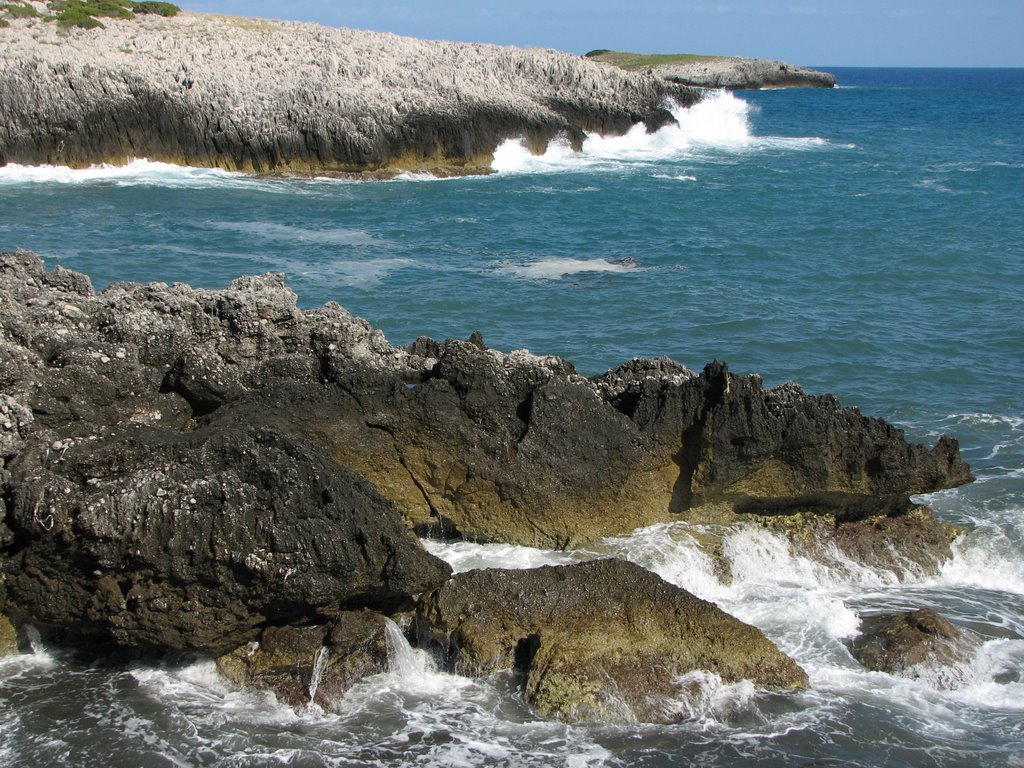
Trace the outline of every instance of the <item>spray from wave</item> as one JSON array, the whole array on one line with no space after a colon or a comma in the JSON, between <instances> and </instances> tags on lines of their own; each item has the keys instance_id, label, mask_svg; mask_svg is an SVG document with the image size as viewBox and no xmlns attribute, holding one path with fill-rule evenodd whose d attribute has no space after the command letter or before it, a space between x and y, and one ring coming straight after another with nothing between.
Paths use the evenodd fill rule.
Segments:
<instances>
[{"instance_id":1,"label":"spray from wave","mask_svg":"<svg viewBox=\"0 0 1024 768\"><path fill-rule=\"evenodd\" d=\"M625 167L688 159L709 152L738 152L772 148L803 150L829 145L827 140L819 138L758 137L753 134L750 121L752 106L747 102L727 91L712 91L690 108L672 104L669 108L676 122L650 133L642 122L622 136L604 136L589 134L580 151L574 151L566 139L553 140L542 155L532 155L522 139L506 140L495 152L492 169L499 173L536 173L589 170L618 170ZM693 176L685 175L679 179L694 180Z\"/></svg>"}]
</instances>

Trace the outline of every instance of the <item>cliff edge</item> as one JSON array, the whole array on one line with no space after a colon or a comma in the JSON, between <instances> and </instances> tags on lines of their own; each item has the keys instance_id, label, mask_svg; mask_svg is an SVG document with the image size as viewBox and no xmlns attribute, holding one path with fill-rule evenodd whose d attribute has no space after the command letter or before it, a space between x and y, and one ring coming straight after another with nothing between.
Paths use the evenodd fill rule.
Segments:
<instances>
[{"instance_id":1,"label":"cliff edge","mask_svg":"<svg viewBox=\"0 0 1024 768\"><path fill-rule=\"evenodd\" d=\"M131 20L105 19L103 29L60 28L39 18L14 19L0 30L0 163L86 165L139 158L260 173L345 172L422 169L443 173L466 173L488 169L493 150L505 139L525 136L537 150L562 133L578 146L587 131L616 135L643 121L652 131L673 119L664 106L668 97L686 105L699 99L696 91L648 73L627 72L555 51L431 41L303 23L240 18L184 12L170 19L152 14Z\"/></svg>"}]
</instances>

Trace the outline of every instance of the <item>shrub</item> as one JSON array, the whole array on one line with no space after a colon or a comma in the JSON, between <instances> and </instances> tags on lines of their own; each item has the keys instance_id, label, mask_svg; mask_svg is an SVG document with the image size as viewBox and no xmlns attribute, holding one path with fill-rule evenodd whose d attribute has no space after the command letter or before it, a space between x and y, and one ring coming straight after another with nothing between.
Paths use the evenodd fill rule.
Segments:
<instances>
[{"instance_id":1,"label":"shrub","mask_svg":"<svg viewBox=\"0 0 1024 768\"><path fill-rule=\"evenodd\" d=\"M168 2L160 2L153 0L145 0L147 1L133 3L133 10L135 14L154 14L166 17L173 17L180 11L180 7Z\"/></svg>"},{"instance_id":2,"label":"shrub","mask_svg":"<svg viewBox=\"0 0 1024 768\"><path fill-rule=\"evenodd\" d=\"M0 5L0 11L5 11L11 18L31 18L39 15L34 7L26 3L6 3Z\"/></svg>"}]
</instances>

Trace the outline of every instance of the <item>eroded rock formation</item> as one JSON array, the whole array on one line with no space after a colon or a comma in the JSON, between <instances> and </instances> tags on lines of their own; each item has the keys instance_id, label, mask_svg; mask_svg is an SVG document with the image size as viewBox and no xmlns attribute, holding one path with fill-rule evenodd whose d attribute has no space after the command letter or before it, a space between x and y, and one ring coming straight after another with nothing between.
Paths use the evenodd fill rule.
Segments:
<instances>
[{"instance_id":1,"label":"eroded rock formation","mask_svg":"<svg viewBox=\"0 0 1024 768\"><path fill-rule=\"evenodd\" d=\"M314 704L326 710L332 709L352 686L363 678L389 670L388 620L377 612L363 611L343 613L330 624L301 626L273 626L264 630L256 641L248 643L217 659L218 670L229 680L240 685L273 691L278 700L294 706Z\"/></svg>"},{"instance_id":2,"label":"eroded rock formation","mask_svg":"<svg viewBox=\"0 0 1024 768\"><path fill-rule=\"evenodd\" d=\"M756 376L739 377L717 362L696 373L666 358L633 361L589 380L562 359L488 349L479 334L466 341L421 339L400 348L334 303L303 312L279 275L239 278L222 291L195 290L185 286L115 284L97 293L85 276L59 268L48 272L34 253L0 253L0 479L5 512L0 527L0 610L58 636L126 646L222 655L237 678L276 688L290 702L309 689L318 660L339 670L325 679L324 697L345 689L357 674L338 661L347 646L338 629L356 609L374 611L352 636L369 645L364 672L381 667L375 644L383 614L410 609L418 595L440 589L451 569L425 552L411 531L562 548L665 520L772 523L806 545L823 530L860 559L905 557L934 566L948 555L949 531L910 502L909 495L957 485L971 479L953 440L944 437L933 449L907 443L901 431L824 396L808 396L793 384L766 390ZM543 589L557 593L564 578L545 571L535 576L500 575L510 589L526 578L523 597L549 618L522 620L526 634L505 641L529 656L529 694L540 710L571 719L610 713L611 699L571 671L576 659L607 659L599 626L626 617L631 633L646 625L675 638L679 626L623 599L590 600L590 618L566 596L562 620ZM761 655L761 641L718 616L708 641L720 650L739 637L744 651L727 661L684 644L639 649L612 672L671 696L670 685L635 670L663 654L681 672L691 663L731 681L749 674L769 685L794 685L793 667ZM664 616L711 616L709 607L648 575L603 571L626 566L599 564L580 569L597 584L619 580L673 608ZM497 584L473 611L498 617L516 601ZM436 601L423 611L441 615L437 631L450 638L463 620ZM584 630L570 655L534 640ZM661 717L632 699L627 708L641 719ZM457 643L463 658L484 661L483 652ZM279 659L288 656L298 671L284 676ZM465 576L456 585L500 576ZM243 650L257 641L263 655Z\"/></svg>"},{"instance_id":3,"label":"eroded rock formation","mask_svg":"<svg viewBox=\"0 0 1024 768\"><path fill-rule=\"evenodd\" d=\"M287 22L185 13L169 18L151 16L105 21L106 29L60 31L40 20L20 19L0 31L0 162L80 166L139 158L257 172L347 172L421 168L443 173L485 171L499 142L525 135L536 149L561 133L579 145L585 132L622 133L641 120L652 130L673 119L663 103L668 96L686 105L697 99L694 91L650 75L617 71L568 54L531 49L426 41L392 35Z\"/></svg>"},{"instance_id":4,"label":"eroded rock formation","mask_svg":"<svg viewBox=\"0 0 1024 768\"><path fill-rule=\"evenodd\" d=\"M603 720L672 722L687 710L685 700L689 693L679 679L695 669L713 673L727 683L746 679L767 687L792 688L807 685L806 673L757 630L635 564L620 560L599 560L576 565L520 570L491 569L457 574L444 588L422 600L416 622L424 640L441 646L454 669L465 675L486 675L511 668L520 676L528 701L543 715L566 720Z\"/></svg>"}]
</instances>

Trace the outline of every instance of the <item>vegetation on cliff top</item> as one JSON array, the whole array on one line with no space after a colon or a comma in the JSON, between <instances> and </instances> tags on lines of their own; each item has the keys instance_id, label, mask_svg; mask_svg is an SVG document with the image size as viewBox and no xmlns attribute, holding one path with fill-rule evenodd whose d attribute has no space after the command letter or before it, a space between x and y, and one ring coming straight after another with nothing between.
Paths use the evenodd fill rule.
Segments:
<instances>
[{"instance_id":1,"label":"vegetation on cliff top","mask_svg":"<svg viewBox=\"0 0 1024 768\"><path fill-rule=\"evenodd\" d=\"M180 10L176 5L166 2L122 0L50 0L45 4L50 13L42 18L46 21L55 21L60 27L73 27L92 28L104 26L99 18L116 18L129 19L139 14L155 14L168 17L176 15ZM0 26L9 26L8 18L28 18L41 15L34 5L28 2L0 3Z\"/></svg>"},{"instance_id":2,"label":"vegetation on cliff top","mask_svg":"<svg viewBox=\"0 0 1024 768\"><path fill-rule=\"evenodd\" d=\"M600 62L612 64L620 68L628 70L639 70L664 65L689 64L706 61L713 61L720 60L727 57L682 53L678 54L644 54L628 52L613 51L605 49L597 49L584 54L585 57Z\"/></svg>"}]
</instances>

